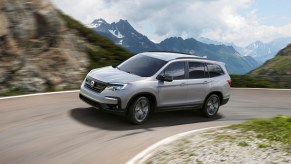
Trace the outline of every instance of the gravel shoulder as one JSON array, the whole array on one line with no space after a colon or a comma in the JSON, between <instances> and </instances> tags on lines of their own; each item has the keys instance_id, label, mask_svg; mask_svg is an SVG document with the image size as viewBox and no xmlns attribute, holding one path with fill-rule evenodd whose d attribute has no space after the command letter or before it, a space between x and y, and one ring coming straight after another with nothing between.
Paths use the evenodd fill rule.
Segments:
<instances>
[{"instance_id":1,"label":"gravel shoulder","mask_svg":"<svg viewBox=\"0 0 291 164\"><path fill-rule=\"evenodd\" d=\"M199 164L206 163L291 163L291 155L290 150L286 150L285 146L283 143L275 141L271 141L267 139L257 138L257 133L253 131L244 132L238 129L234 129L227 127L217 129L191 133L172 142L159 147L147 155L147 159L143 159L143 163L188 163L195 163Z\"/></svg>"}]
</instances>

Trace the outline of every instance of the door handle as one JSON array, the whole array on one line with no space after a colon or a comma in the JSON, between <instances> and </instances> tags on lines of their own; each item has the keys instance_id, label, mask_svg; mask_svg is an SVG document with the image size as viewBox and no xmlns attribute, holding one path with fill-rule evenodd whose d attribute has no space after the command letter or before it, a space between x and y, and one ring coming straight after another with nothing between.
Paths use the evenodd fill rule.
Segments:
<instances>
[{"instance_id":1,"label":"door handle","mask_svg":"<svg viewBox=\"0 0 291 164\"><path fill-rule=\"evenodd\" d=\"M186 84L185 83L181 83L180 86L185 86Z\"/></svg>"},{"instance_id":2,"label":"door handle","mask_svg":"<svg viewBox=\"0 0 291 164\"><path fill-rule=\"evenodd\" d=\"M208 84L210 82L208 81L204 81L203 84Z\"/></svg>"}]
</instances>

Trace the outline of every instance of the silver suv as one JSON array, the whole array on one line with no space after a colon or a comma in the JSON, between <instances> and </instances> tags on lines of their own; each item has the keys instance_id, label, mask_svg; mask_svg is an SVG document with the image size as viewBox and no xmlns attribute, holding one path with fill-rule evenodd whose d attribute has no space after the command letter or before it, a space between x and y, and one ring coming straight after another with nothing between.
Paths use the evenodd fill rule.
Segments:
<instances>
[{"instance_id":1,"label":"silver suv","mask_svg":"<svg viewBox=\"0 0 291 164\"><path fill-rule=\"evenodd\" d=\"M117 66L109 66L91 70L86 77L81 86L79 95L82 100L91 105L100 109L113 113L124 115L134 124L143 124L147 119L150 112L155 111L173 110L189 108L196 108L200 109L203 115L207 117L213 117L217 113L220 106L226 104L230 97L230 88L231 80L228 74L224 63L210 60L196 56L177 53L161 52L146 52L135 55Z\"/></svg>"}]
</instances>

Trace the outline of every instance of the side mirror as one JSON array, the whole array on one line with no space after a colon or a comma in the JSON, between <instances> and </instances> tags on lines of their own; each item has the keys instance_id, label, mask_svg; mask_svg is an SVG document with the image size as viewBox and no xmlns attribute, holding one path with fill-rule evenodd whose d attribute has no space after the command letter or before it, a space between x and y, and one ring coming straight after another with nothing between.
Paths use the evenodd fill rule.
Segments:
<instances>
[{"instance_id":1,"label":"side mirror","mask_svg":"<svg viewBox=\"0 0 291 164\"><path fill-rule=\"evenodd\" d=\"M117 64L113 64L112 67L115 68L119 65Z\"/></svg>"},{"instance_id":2,"label":"side mirror","mask_svg":"<svg viewBox=\"0 0 291 164\"><path fill-rule=\"evenodd\" d=\"M158 75L156 79L159 80L163 81L172 82L173 81L173 77L172 76L162 75Z\"/></svg>"}]
</instances>

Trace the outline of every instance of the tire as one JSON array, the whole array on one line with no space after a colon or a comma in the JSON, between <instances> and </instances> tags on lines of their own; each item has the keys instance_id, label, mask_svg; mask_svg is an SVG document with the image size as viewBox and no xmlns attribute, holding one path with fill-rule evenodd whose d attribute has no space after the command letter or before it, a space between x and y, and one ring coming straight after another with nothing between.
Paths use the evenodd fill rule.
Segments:
<instances>
[{"instance_id":1,"label":"tire","mask_svg":"<svg viewBox=\"0 0 291 164\"><path fill-rule=\"evenodd\" d=\"M128 110L127 118L131 123L139 125L144 123L148 118L150 112L151 106L151 104L148 98L143 96L142 96L135 99L130 106Z\"/></svg>"},{"instance_id":2,"label":"tire","mask_svg":"<svg viewBox=\"0 0 291 164\"><path fill-rule=\"evenodd\" d=\"M201 111L203 116L210 118L215 116L217 113L219 109L221 101L220 100L219 96L215 94L210 94L212 95L208 96L205 102Z\"/></svg>"}]
</instances>

